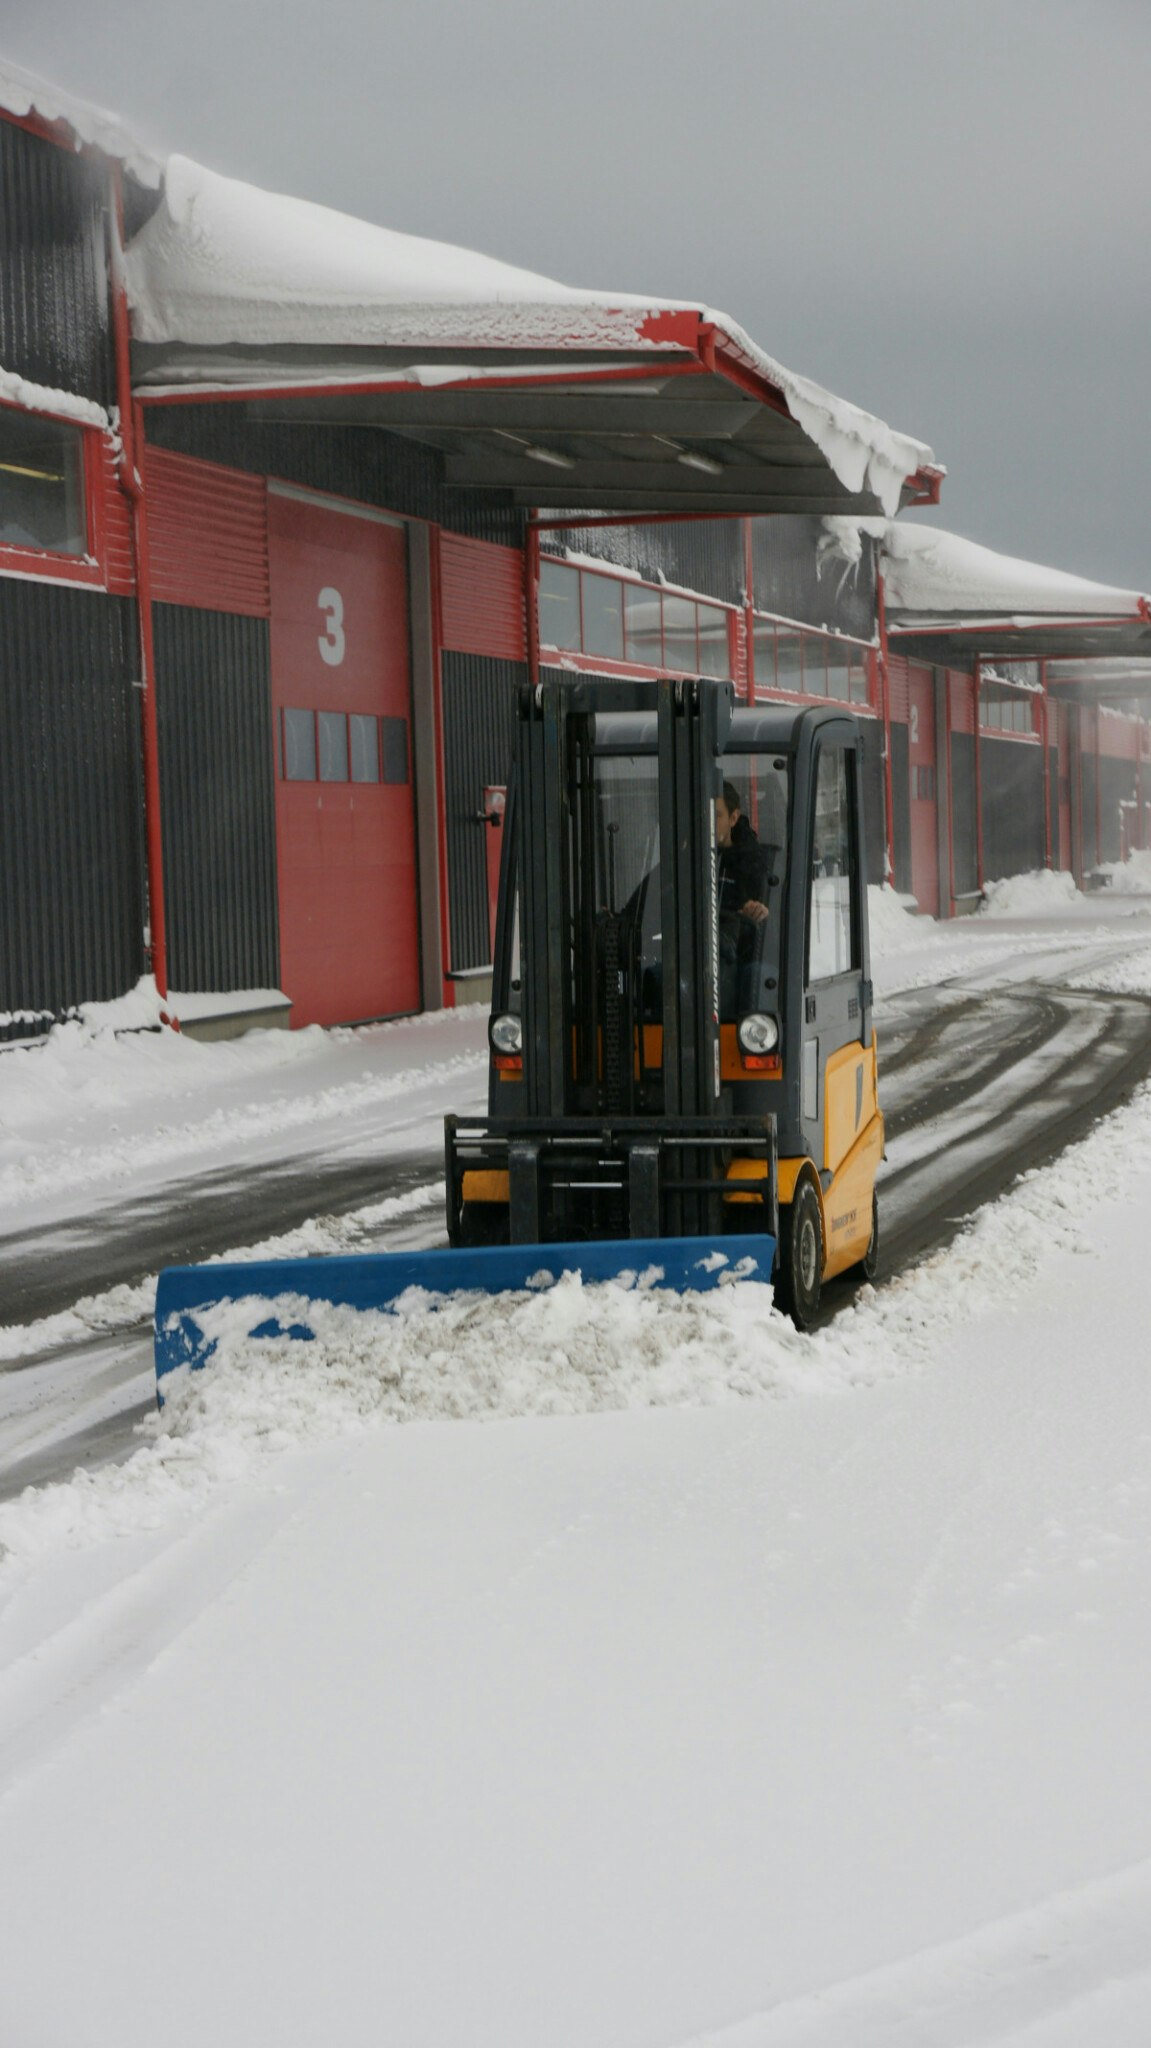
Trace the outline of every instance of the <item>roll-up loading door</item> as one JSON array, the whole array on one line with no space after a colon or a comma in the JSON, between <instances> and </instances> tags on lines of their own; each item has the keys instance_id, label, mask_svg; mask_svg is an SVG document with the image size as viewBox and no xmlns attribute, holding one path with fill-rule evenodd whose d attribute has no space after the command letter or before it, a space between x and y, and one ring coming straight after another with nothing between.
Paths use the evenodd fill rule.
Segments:
<instances>
[{"instance_id":1,"label":"roll-up loading door","mask_svg":"<svg viewBox=\"0 0 1151 2048\"><path fill-rule=\"evenodd\" d=\"M273 484L268 493L272 686L276 744L276 781L282 987L293 1001L293 1024L337 1024L414 1012L420 1007L417 881L414 823L406 542L403 527L368 511L332 505Z\"/></svg>"}]
</instances>

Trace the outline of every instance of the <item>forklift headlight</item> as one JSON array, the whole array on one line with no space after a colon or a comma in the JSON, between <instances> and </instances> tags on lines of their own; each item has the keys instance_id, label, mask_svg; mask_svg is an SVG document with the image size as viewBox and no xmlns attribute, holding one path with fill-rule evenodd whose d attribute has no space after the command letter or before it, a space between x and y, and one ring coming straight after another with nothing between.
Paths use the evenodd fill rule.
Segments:
<instances>
[{"instance_id":1,"label":"forklift headlight","mask_svg":"<svg viewBox=\"0 0 1151 2048\"><path fill-rule=\"evenodd\" d=\"M753 1013L743 1017L738 1023L738 1040L744 1052L754 1055L762 1055L772 1052L779 1043L779 1029L775 1017L761 1013Z\"/></svg>"},{"instance_id":2,"label":"forklift headlight","mask_svg":"<svg viewBox=\"0 0 1151 2048\"><path fill-rule=\"evenodd\" d=\"M513 1013L506 1013L492 1019L490 1026L490 1041L494 1052L506 1055L519 1055L522 1050L522 1022L520 1017Z\"/></svg>"}]
</instances>

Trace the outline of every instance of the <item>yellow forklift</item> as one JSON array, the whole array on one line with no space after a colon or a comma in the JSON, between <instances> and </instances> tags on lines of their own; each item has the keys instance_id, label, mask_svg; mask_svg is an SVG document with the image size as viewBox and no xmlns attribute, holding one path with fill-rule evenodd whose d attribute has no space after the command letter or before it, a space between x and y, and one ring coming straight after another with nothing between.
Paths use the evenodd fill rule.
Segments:
<instances>
[{"instance_id":1,"label":"yellow forklift","mask_svg":"<svg viewBox=\"0 0 1151 2048\"><path fill-rule=\"evenodd\" d=\"M883 1151L870 980L860 730L844 708L736 707L730 682L559 679L520 691L502 863L489 1032L489 1115L446 1119L448 1234L453 1246L544 1245L617 1247L620 1263L644 1248L702 1238L772 1269L778 1299L802 1328L816 1318L824 1280L850 1271L873 1278L879 1245L875 1179Z\"/></svg>"},{"instance_id":2,"label":"yellow forklift","mask_svg":"<svg viewBox=\"0 0 1151 2048\"><path fill-rule=\"evenodd\" d=\"M567 1273L689 1291L741 1277L773 1280L777 1298L802 1328L817 1317L824 1280L850 1271L872 1278L879 1244L875 1184L885 1136L877 1099L866 896L859 727L843 708L735 707L730 682L562 678L520 691L502 858L491 1011L489 1114L447 1117L445 1129L448 1249L167 1269L159 1279L154 1330L158 1397L167 1374L211 1359L221 1303L247 1319L251 1334L310 1338L309 1301L385 1310L413 1285L431 1296L534 1288Z\"/></svg>"}]
</instances>

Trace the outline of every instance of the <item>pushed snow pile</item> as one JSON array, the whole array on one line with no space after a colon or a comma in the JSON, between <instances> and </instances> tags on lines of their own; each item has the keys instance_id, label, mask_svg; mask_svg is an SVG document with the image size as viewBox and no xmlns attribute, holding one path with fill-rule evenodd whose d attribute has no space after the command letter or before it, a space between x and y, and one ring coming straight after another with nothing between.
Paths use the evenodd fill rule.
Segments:
<instances>
[{"instance_id":1,"label":"pushed snow pile","mask_svg":"<svg viewBox=\"0 0 1151 2048\"><path fill-rule=\"evenodd\" d=\"M1096 876L1103 878L1107 887L1117 894L1151 894L1151 849L1135 849L1125 862L1103 863L1093 871Z\"/></svg>"},{"instance_id":2,"label":"pushed snow pile","mask_svg":"<svg viewBox=\"0 0 1151 2048\"><path fill-rule=\"evenodd\" d=\"M1056 912L1082 900L1070 872L1043 869L994 881L986 885L979 914L995 917L1024 917Z\"/></svg>"},{"instance_id":3,"label":"pushed snow pile","mask_svg":"<svg viewBox=\"0 0 1151 2048\"><path fill-rule=\"evenodd\" d=\"M809 1380L814 1345L772 1308L771 1288L752 1281L685 1295L616 1283L583 1284L578 1275L567 1275L547 1291L504 1296L466 1295L438 1301L414 1289L389 1312L362 1311L309 1301L230 1302L201 1315L218 1348L206 1369L165 1376L165 1409L140 1426L146 1443L130 1460L0 1505L0 1551L19 1556L136 1533L200 1510L218 1488L254 1478L273 1456L396 1423L588 1414L608 1410L711 1404L795 1390ZM288 1324L304 1310L315 1340L250 1337L254 1321L276 1317Z\"/></svg>"},{"instance_id":4,"label":"pushed snow pile","mask_svg":"<svg viewBox=\"0 0 1151 2048\"><path fill-rule=\"evenodd\" d=\"M873 961L885 959L923 944L925 931L932 929L933 921L920 918L906 908L904 901L890 884L868 886L868 915L870 942Z\"/></svg>"}]
</instances>

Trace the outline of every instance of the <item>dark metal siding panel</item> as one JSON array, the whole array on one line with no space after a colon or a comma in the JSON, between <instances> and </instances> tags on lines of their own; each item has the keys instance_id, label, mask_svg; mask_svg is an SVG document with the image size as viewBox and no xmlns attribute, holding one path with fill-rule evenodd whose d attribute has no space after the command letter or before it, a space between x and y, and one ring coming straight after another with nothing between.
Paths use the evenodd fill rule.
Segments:
<instances>
[{"instance_id":1,"label":"dark metal siding panel","mask_svg":"<svg viewBox=\"0 0 1151 2048\"><path fill-rule=\"evenodd\" d=\"M663 580L687 590L733 604L743 603L746 581L743 522L739 518L708 521L677 521L660 524L596 528L575 527L541 535L541 548L549 554L563 554L567 548L628 570L655 584Z\"/></svg>"},{"instance_id":2,"label":"dark metal siding panel","mask_svg":"<svg viewBox=\"0 0 1151 2048\"><path fill-rule=\"evenodd\" d=\"M788 515L756 519L752 523L752 553L754 600L757 609L813 626L836 630L865 641L873 640L877 626L875 544L864 535L860 562L849 566L839 555L819 546L824 538L823 521L816 515Z\"/></svg>"},{"instance_id":3,"label":"dark metal siding panel","mask_svg":"<svg viewBox=\"0 0 1151 2048\"><path fill-rule=\"evenodd\" d=\"M986 882L1040 868L1044 865L1043 754L1040 747L1023 742L995 739L984 733L980 740L983 828L984 872Z\"/></svg>"},{"instance_id":4,"label":"dark metal siding panel","mask_svg":"<svg viewBox=\"0 0 1151 2048\"><path fill-rule=\"evenodd\" d=\"M459 972L489 964L490 950L486 833L490 828L477 821L484 786L507 783L512 759L515 691L528 678L525 664L445 651L442 657L442 693L451 970Z\"/></svg>"},{"instance_id":5,"label":"dark metal siding panel","mask_svg":"<svg viewBox=\"0 0 1151 2048\"><path fill-rule=\"evenodd\" d=\"M951 741L951 776L953 889L956 897L975 893L978 885L975 784L975 739L971 732L953 731Z\"/></svg>"},{"instance_id":6,"label":"dark metal siding panel","mask_svg":"<svg viewBox=\"0 0 1151 2048\"><path fill-rule=\"evenodd\" d=\"M105 241L106 176L94 159L62 148L0 117L0 364L32 381L109 404L113 396L113 364Z\"/></svg>"},{"instance_id":7,"label":"dark metal siding panel","mask_svg":"<svg viewBox=\"0 0 1151 2048\"><path fill-rule=\"evenodd\" d=\"M351 499L505 545L521 547L527 514L516 508L491 502L499 493L484 494L481 499L442 483L442 459L436 451L381 429L338 426L298 426L247 420L240 402L214 406L204 404L148 406L146 413L148 441L153 445Z\"/></svg>"},{"instance_id":8,"label":"dark metal siding panel","mask_svg":"<svg viewBox=\"0 0 1151 2048\"><path fill-rule=\"evenodd\" d=\"M1101 857L1104 862L1118 861L1122 854L1122 824L1120 804L1135 799L1137 774L1135 761L1104 755L1100 758L1101 814Z\"/></svg>"},{"instance_id":9,"label":"dark metal siding panel","mask_svg":"<svg viewBox=\"0 0 1151 2048\"><path fill-rule=\"evenodd\" d=\"M901 893L910 895L912 888L911 865L911 829L908 726L894 722L890 727L891 739L892 794L895 888Z\"/></svg>"},{"instance_id":10,"label":"dark metal siding panel","mask_svg":"<svg viewBox=\"0 0 1151 2048\"><path fill-rule=\"evenodd\" d=\"M132 685L136 671L134 606L122 599L3 577L0 581L0 1011L58 1015L82 1001L112 999L132 987L143 971L143 878L139 693ZM24 1036L28 1026L0 1027L0 1037Z\"/></svg>"},{"instance_id":11,"label":"dark metal siding panel","mask_svg":"<svg viewBox=\"0 0 1151 2048\"><path fill-rule=\"evenodd\" d=\"M156 694L161 762L161 801L170 983L182 991L278 987L279 973L274 776L268 625L264 620L156 603L153 613L157 679Z\"/></svg>"},{"instance_id":12,"label":"dark metal siding panel","mask_svg":"<svg viewBox=\"0 0 1151 2048\"><path fill-rule=\"evenodd\" d=\"M869 883L882 884L886 878L885 791L884 782L884 735L882 723L878 719L868 718L859 720L861 739L864 793L864 826L866 849L867 879Z\"/></svg>"}]
</instances>

